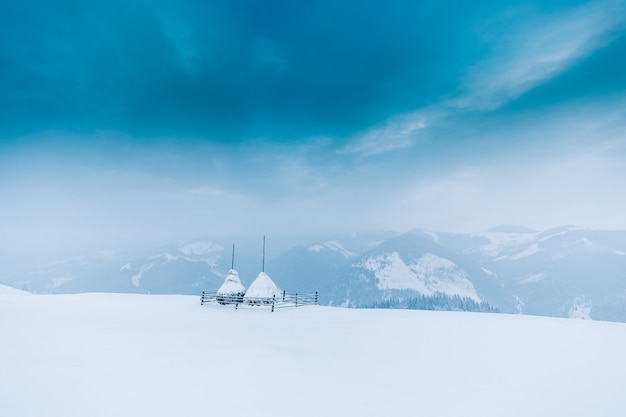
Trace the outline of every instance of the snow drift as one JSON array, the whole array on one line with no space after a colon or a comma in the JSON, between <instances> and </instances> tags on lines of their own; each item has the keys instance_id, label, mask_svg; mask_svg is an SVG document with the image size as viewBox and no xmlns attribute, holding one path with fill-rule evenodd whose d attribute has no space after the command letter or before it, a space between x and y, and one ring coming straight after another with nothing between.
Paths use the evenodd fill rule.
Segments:
<instances>
[{"instance_id":1,"label":"snow drift","mask_svg":"<svg viewBox=\"0 0 626 417\"><path fill-rule=\"evenodd\" d=\"M392 310L346 309L314 306L271 313L264 309L201 308L197 296L100 294L19 296L0 293L0 328L2 332L0 386L0 409L5 417L62 416L66 417L185 416L204 414L234 416L271 415L276 417L334 415L415 417L420 416L588 416L619 417L626 415L626 398L623 394L623 377L626 373L623 351L626 344L626 324L510 315Z\"/></svg>"}]
</instances>

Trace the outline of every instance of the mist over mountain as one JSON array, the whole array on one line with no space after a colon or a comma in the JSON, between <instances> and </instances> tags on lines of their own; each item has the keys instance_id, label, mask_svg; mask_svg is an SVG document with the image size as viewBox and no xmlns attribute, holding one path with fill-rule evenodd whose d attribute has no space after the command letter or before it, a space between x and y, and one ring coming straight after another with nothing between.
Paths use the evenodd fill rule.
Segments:
<instances>
[{"instance_id":1,"label":"mist over mountain","mask_svg":"<svg viewBox=\"0 0 626 417\"><path fill-rule=\"evenodd\" d=\"M198 240L180 242L142 253L126 253L100 252L39 267L24 274L3 278L3 283L35 292L54 293L111 292L174 294L198 294L204 289L218 289L232 265L239 271L243 286L247 287L263 267L280 288L299 293L319 291L321 304L355 307L423 308L486 311L618 321L626 321L626 232L585 229L567 225L541 232L518 226L499 226L480 233L444 233L416 230L401 234L389 232L342 235L295 245L267 256L264 263L261 244L249 241L237 246L233 260L232 243L206 237Z\"/></svg>"}]
</instances>

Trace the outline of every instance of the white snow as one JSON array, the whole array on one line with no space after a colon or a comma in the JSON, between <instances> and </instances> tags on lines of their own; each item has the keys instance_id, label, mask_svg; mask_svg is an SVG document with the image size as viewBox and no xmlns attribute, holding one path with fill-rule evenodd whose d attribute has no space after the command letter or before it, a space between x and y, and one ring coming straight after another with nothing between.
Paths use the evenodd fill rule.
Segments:
<instances>
[{"instance_id":1,"label":"white snow","mask_svg":"<svg viewBox=\"0 0 626 417\"><path fill-rule=\"evenodd\" d=\"M213 242L209 241L200 241L186 244L178 248L180 252L188 256L195 255L202 255L211 254L217 252L221 252L223 248L219 245Z\"/></svg>"},{"instance_id":2,"label":"white snow","mask_svg":"<svg viewBox=\"0 0 626 417\"><path fill-rule=\"evenodd\" d=\"M516 295L515 297L516 303L516 309L519 315L523 314L523 312L525 305L523 299Z\"/></svg>"},{"instance_id":3,"label":"white snow","mask_svg":"<svg viewBox=\"0 0 626 417\"><path fill-rule=\"evenodd\" d=\"M437 233L429 231L423 231L424 234L428 236L435 242L439 242L439 237Z\"/></svg>"},{"instance_id":4,"label":"white snow","mask_svg":"<svg viewBox=\"0 0 626 417\"><path fill-rule=\"evenodd\" d=\"M529 283L538 282L546 278L549 275L545 272L540 272L542 273L533 274L523 277L520 282L523 283Z\"/></svg>"},{"instance_id":5,"label":"white snow","mask_svg":"<svg viewBox=\"0 0 626 417\"><path fill-rule=\"evenodd\" d=\"M281 291L271 279L267 273L261 272L254 281L250 285L244 297L244 300L255 299L271 299L275 295L277 296L283 293Z\"/></svg>"},{"instance_id":6,"label":"white snow","mask_svg":"<svg viewBox=\"0 0 626 417\"><path fill-rule=\"evenodd\" d=\"M573 302L569 312L568 317L575 319L591 320L592 301L583 296L575 298Z\"/></svg>"},{"instance_id":7,"label":"white snow","mask_svg":"<svg viewBox=\"0 0 626 417\"><path fill-rule=\"evenodd\" d=\"M133 286L138 288L141 284L141 280L143 276L144 273L149 270L155 265L152 264L146 264L141 267L139 272L132 277L131 278L131 279Z\"/></svg>"},{"instance_id":8,"label":"white snow","mask_svg":"<svg viewBox=\"0 0 626 417\"><path fill-rule=\"evenodd\" d=\"M339 253L346 258L354 257L356 254L348 250L340 243L336 241L328 241L322 244L316 244L309 247L307 251L314 252L331 251Z\"/></svg>"},{"instance_id":9,"label":"white snow","mask_svg":"<svg viewBox=\"0 0 626 417\"><path fill-rule=\"evenodd\" d=\"M533 244L529 246L524 250L513 255L506 255L500 256L494 260L496 261L503 260L517 260L531 256L535 254L544 250L544 249L539 247L537 243L533 243Z\"/></svg>"},{"instance_id":10,"label":"white snow","mask_svg":"<svg viewBox=\"0 0 626 417\"><path fill-rule=\"evenodd\" d=\"M515 246L519 246L532 243L536 239L537 233L517 233L495 232L485 232L472 235L474 236L483 237L488 239L489 243L480 247L479 251L487 255L494 257L499 256L502 252Z\"/></svg>"},{"instance_id":11,"label":"white snow","mask_svg":"<svg viewBox=\"0 0 626 417\"><path fill-rule=\"evenodd\" d=\"M437 293L442 293L452 296L468 297L477 301L481 301L464 271L451 261L429 253L424 254L417 260L409 265L405 263L397 252L368 258L360 264L354 266L364 268L375 273L377 280L377 285L379 289L413 290L427 296Z\"/></svg>"},{"instance_id":12,"label":"white snow","mask_svg":"<svg viewBox=\"0 0 626 417\"><path fill-rule=\"evenodd\" d=\"M493 277L497 277L498 275L494 272L485 268L481 268L485 273Z\"/></svg>"},{"instance_id":13,"label":"white snow","mask_svg":"<svg viewBox=\"0 0 626 417\"><path fill-rule=\"evenodd\" d=\"M31 293L26 291L20 290L9 286L1 285L0 283L0 296L7 295L13 296L18 295L30 295Z\"/></svg>"},{"instance_id":14,"label":"white snow","mask_svg":"<svg viewBox=\"0 0 626 417\"><path fill-rule=\"evenodd\" d=\"M614 253L621 256L626 256L626 252L615 250L614 249Z\"/></svg>"},{"instance_id":15,"label":"white snow","mask_svg":"<svg viewBox=\"0 0 626 417\"><path fill-rule=\"evenodd\" d=\"M175 261L182 258L184 259L193 260L186 257L182 257L178 255L174 255L170 253L164 253L154 257L152 258L155 259L162 258L164 261L164 263L167 263Z\"/></svg>"},{"instance_id":16,"label":"white snow","mask_svg":"<svg viewBox=\"0 0 626 417\"><path fill-rule=\"evenodd\" d=\"M270 311L199 306L199 297L115 294L48 295L12 296L0 295L0 328L2 332L0 386L0 409L3 417L61 416L66 417L163 417L200 415L223 416L383 416L406 417L423 416L454 417L464 415L522 417L533 416L624 417L626 409L623 380L625 373L626 324L513 315L399 310L367 310L315 307Z\"/></svg>"},{"instance_id":17,"label":"white snow","mask_svg":"<svg viewBox=\"0 0 626 417\"><path fill-rule=\"evenodd\" d=\"M228 273L226 278L224 282L218 290L216 295L224 295L228 296L237 295L243 295L246 290L242 284L239 277L237 270L230 269Z\"/></svg>"},{"instance_id":18,"label":"white snow","mask_svg":"<svg viewBox=\"0 0 626 417\"><path fill-rule=\"evenodd\" d=\"M554 238L554 237L564 235L569 232L572 231L580 230L584 230L584 229L577 227L573 226L569 226L564 228L558 232L552 234L541 238L539 241L545 241Z\"/></svg>"}]
</instances>

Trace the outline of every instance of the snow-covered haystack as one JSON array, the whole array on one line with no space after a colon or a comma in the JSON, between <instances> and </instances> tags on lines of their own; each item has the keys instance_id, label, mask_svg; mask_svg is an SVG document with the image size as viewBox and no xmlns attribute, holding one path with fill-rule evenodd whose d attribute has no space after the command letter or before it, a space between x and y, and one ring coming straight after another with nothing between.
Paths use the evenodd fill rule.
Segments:
<instances>
[{"instance_id":1,"label":"snow-covered haystack","mask_svg":"<svg viewBox=\"0 0 626 417\"><path fill-rule=\"evenodd\" d=\"M274 296L278 297L282 295L282 292L265 272L261 272L250 286L243 298L244 302L252 305L271 304Z\"/></svg>"},{"instance_id":2,"label":"snow-covered haystack","mask_svg":"<svg viewBox=\"0 0 626 417\"><path fill-rule=\"evenodd\" d=\"M241 303L246 292L245 288L242 284L236 270L230 269L224 282L217 292L216 299L220 304L230 304Z\"/></svg>"}]
</instances>

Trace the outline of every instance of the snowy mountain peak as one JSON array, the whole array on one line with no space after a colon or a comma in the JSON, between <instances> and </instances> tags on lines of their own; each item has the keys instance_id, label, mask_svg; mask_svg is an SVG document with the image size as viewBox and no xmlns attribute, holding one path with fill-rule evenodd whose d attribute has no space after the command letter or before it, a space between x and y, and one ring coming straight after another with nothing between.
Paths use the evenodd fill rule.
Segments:
<instances>
[{"instance_id":1,"label":"snowy mountain peak","mask_svg":"<svg viewBox=\"0 0 626 417\"><path fill-rule=\"evenodd\" d=\"M486 255L494 257L503 256L515 256L523 252L536 241L537 233L523 232L514 232L516 233L497 231L488 231L472 235L474 236L486 238L488 243L480 246L476 249L480 252ZM528 256L526 255L521 255L521 257ZM534 251L538 251L537 247Z\"/></svg>"},{"instance_id":2,"label":"snowy mountain peak","mask_svg":"<svg viewBox=\"0 0 626 417\"><path fill-rule=\"evenodd\" d=\"M435 232L421 229L414 229L408 232L408 233L419 236L424 237L436 243L440 242L439 234Z\"/></svg>"},{"instance_id":3,"label":"snowy mountain peak","mask_svg":"<svg viewBox=\"0 0 626 417\"><path fill-rule=\"evenodd\" d=\"M328 241L321 244L316 244L309 247L307 251L314 252L323 252L325 251L336 252L340 254L346 258L350 258L358 255L348 250L340 243L336 241Z\"/></svg>"},{"instance_id":4,"label":"snowy mountain peak","mask_svg":"<svg viewBox=\"0 0 626 417\"><path fill-rule=\"evenodd\" d=\"M183 255L182 257L186 260L194 262L205 262L211 266L215 267L222 254L223 250L222 246L208 239L204 239L183 244L177 248L177 251ZM166 262L179 259L180 256L167 253L162 255Z\"/></svg>"},{"instance_id":5,"label":"snowy mountain peak","mask_svg":"<svg viewBox=\"0 0 626 417\"><path fill-rule=\"evenodd\" d=\"M223 251L223 248L219 245L211 241L207 240L201 240L182 245L177 250L187 256L200 256L214 253Z\"/></svg>"}]
</instances>

